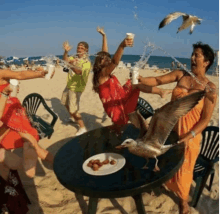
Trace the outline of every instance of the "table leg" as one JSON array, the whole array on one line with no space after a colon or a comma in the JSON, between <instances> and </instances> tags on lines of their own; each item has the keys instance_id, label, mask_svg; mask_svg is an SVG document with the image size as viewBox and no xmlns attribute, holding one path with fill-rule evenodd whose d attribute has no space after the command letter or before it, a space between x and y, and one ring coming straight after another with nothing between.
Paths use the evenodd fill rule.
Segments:
<instances>
[{"instance_id":1,"label":"table leg","mask_svg":"<svg viewBox=\"0 0 220 214\"><path fill-rule=\"evenodd\" d=\"M96 214L98 199L99 198L91 198L90 196L89 200L88 213L89 214Z\"/></svg>"},{"instance_id":2,"label":"table leg","mask_svg":"<svg viewBox=\"0 0 220 214\"><path fill-rule=\"evenodd\" d=\"M140 194L132 196L135 202L138 214L146 214L143 203L142 194Z\"/></svg>"}]
</instances>

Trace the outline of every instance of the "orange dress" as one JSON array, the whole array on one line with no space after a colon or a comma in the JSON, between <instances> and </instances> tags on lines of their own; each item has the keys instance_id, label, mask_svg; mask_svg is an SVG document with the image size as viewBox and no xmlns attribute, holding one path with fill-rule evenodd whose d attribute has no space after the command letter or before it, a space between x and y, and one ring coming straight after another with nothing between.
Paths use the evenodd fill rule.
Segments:
<instances>
[{"instance_id":1,"label":"orange dress","mask_svg":"<svg viewBox=\"0 0 220 214\"><path fill-rule=\"evenodd\" d=\"M184 154L184 160L183 164L176 174L175 174L173 178L166 182L166 186L171 190L177 194L180 198L184 200L188 200L189 193L190 189L193 179L193 172L196 160L199 154L200 150L201 134L200 133L186 143L186 146ZM174 129L179 135L179 136L188 132L193 129L193 128L198 122L200 120L204 104L204 97L193 109L184 116L180 118ZM186 90L182 88L177 87L173 90L172 99L173 100L186 96L189 93Z\"/></svg>"},{"instance_id":2,"label":"orange dress","mask_svg":"<svg viewBox=\"0 0 220 214\"><path fill-rule=\"evenodd\" d=\"M7 100L5 108L1 120L6 127L11 129L9 131L0 142L0 148L11 149L22 147L24 142L19 133L17 132L27 133L31 134L38 142L39 138L37 130L31 126L31 124L26 114L25 108L23 107L17 97L9 97ZM0 85L0 92L2 92L5 87L9 85L7 84L3 85Z\"/></svg>"}]
</instances>

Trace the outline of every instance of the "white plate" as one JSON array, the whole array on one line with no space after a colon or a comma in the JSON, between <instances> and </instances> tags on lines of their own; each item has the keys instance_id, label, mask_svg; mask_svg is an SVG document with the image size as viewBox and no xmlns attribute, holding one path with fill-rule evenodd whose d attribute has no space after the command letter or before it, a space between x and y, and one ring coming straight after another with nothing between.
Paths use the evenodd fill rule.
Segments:
<instances>
[{"instance_id":1,"label":"white plate","mask_svg":"<svg viewBox=\"0 0 220 214\"><path fill-rule=\"evenodd\" d=\"M111 174L120 170L125 164L125 159L122 155L115 153L102 153L93 156L89 158L84 162L82 167L85 172L91 175L100 176ZM100 161L101 162L107 159L110 161L113 159L116 161L116 164L112 165L110 163L102 166L96 171L95 171L90 167L87 166L87 165L91 159L92 161L92 159L95 160L95 159L99 159Z\"/></svg>"}]
</instances>

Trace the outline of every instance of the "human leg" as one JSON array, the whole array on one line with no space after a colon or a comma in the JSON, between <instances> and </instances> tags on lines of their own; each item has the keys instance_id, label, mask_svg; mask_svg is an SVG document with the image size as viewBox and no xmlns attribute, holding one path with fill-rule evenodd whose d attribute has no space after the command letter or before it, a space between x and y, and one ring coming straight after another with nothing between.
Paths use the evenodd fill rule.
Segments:
<instances>
[{"instance_id":1,"label":"human leg","mask_svg":"<svg viewBox=\"0 0 220 214\"><path fill-rule=\"evenodd\" d=\"M35 176L36 170L37 159L38 157L36 152L34 148L33 148L29 142L25 142L23 146L23 167L27 176L31 178L33 178Z\"/></svg>"},{"instance_id":2,"label":"human leg","mask_svg":"<svg viewBox=\"0 0 220 214\"><path fill-rule=\"evenodd\" d=\"M72 116L79 126L80 128L77 133L76 135L78 135L82 134L87 131L81 115L79 112L79 106L80 100L82 93L80 92L76 92L69 90L69 112L71 116Z\"/></svg>"},{"instance_id":3,"label":"human leg","mask_svg":"<svg viewBox=\"0 0 220 214\"><path fill-rule=\"evenodd\" d=\"M39 146L36 140L31 134L27 133L25 133L19 132L20 136L26 141L28 141L35 150L39 158L42 158L40 159L45 160L51 163L53 163L54 156L48 151Z\"/></svg>"},{"instance_id":4,"label":"human leg","mask_svg":"<svg viewBox=\"0 0 220 214\"><path fill-rule=\"evenodd\" d=\"M22 169L22 158L15 154L10 151L5 150L4 148L0 148L0 173L1 177L2 177L6 180L7 180L10 169L16 170L18 169Z\"/></svg>"}]
</instances>

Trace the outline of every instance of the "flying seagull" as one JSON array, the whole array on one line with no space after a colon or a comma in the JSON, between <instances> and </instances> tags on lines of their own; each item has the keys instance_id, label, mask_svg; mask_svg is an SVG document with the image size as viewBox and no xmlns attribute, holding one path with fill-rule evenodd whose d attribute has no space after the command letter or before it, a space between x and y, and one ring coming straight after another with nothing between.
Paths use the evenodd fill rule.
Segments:
<instances>
[{"instance_id":1,"label":"flying seagull","mask_svg":"<svg viewBox=\"0 0 220 214\"><path fill-rule=\"evenodd\" d=\"M178 33L183 30L189 27L190 27L190 33L191 35L193 31L196 24L201 24L202 19L201 19L196 16L195 16L180 12L175 12L167 15L161 22L159 26L159 29L163 27L179 17L180 16L182 16L183 20L182 24L178 29L177 33Z\"/></svg>"},{"instance_id":2,"label":"flying seagull","mask_svg":"<svg viewBox=\"0 0 220 214\"><path fill-rule=\"evenodd\" d=\"M206 91L200 91L168 103L160 108L156 110L150 122L149 127L146 124L144 119L137 110L129 115L129 118L133 125L140 129L140 134L137 140L131 139L127 139L120 145L115 148L121 149L127 147L131 153L144 158L147 160L147 162L144 168L148 168L146 166L149 158L155 158L156 160L154 171L159 171L158 162L157 156L159 156L163 154L176 144L168 145L164 145L170 133L173 129L179 118L183 116L189 112L199 101L204 95Z\"/></svg>"}]
</instances>

